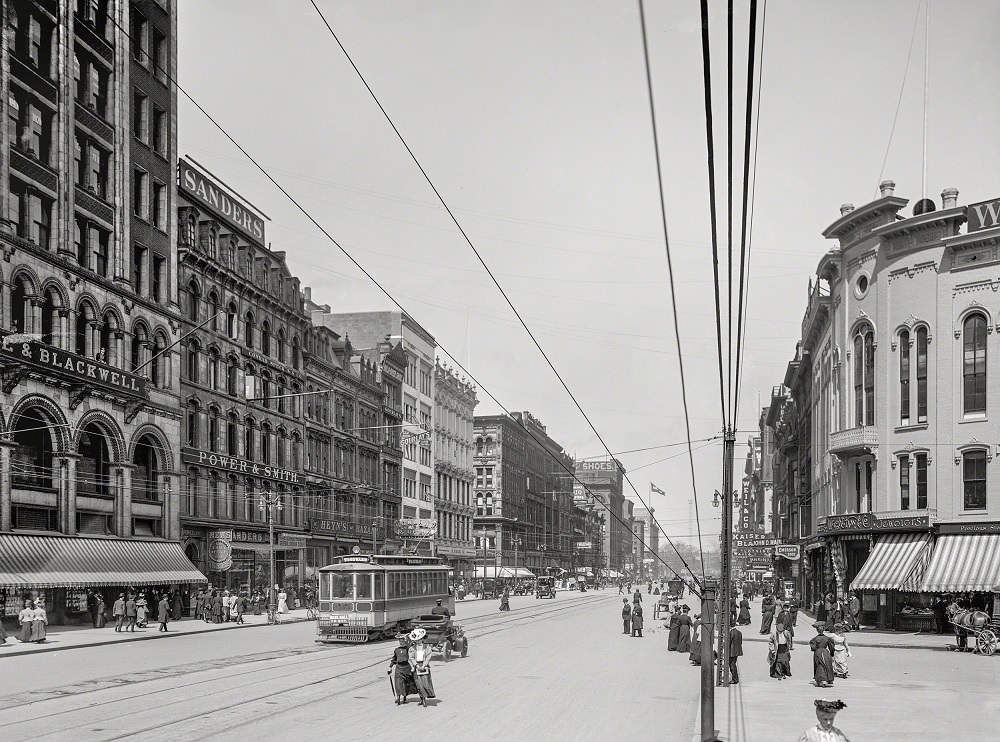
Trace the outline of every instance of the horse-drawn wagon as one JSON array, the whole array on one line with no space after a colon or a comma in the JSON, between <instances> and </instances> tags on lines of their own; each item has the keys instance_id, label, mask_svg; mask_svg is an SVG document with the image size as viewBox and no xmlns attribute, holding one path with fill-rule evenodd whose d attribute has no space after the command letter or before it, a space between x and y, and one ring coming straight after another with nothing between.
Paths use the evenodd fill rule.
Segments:
<instances>
[{"instance_id":1,"label":"horse-drawn wagon","mask_svg":"<svg viewBox=\"0 0 1000 742\"><path fill-rule=\"evenodd\" d=\"M970 650L986 656L992 656L997 650L1000 643L1000 617L991 617L983 611L962 609L949 607L948 616L954 628L960 649L964 643L959 637L967 637L971 634L975 639L975 646Z\"/></svg>"}]
</instances>

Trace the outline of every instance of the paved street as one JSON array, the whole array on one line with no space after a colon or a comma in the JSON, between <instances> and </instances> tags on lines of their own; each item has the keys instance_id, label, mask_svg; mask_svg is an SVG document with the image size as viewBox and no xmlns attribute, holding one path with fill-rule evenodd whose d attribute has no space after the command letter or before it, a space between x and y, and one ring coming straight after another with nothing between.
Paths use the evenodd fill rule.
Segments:
<instances>
[{"instance_id":1,"label":"paved street","mask_svg":"<svg viewBox=\"0 0 1000 742\"><path fill-rule=\"evenodd\" d=\"M357 740L384 740L413 734L414 724L452 741L529 737L537 740L696 739L699 671L684 656L666 652L666 629L649 619L642 640L620 635L619 600L616 590L582 593L560 592L554 602L514 597L510 614L500 614L495 601L459 602L459 616L471 636L469 657L434 663L434 681L439 697L430 708L394 707L385 672L393 643L323 646L315 644L313 624L302 622L273 627L260 626L3 658L0 679L0 724L6 737L54 740L114 740L162 734L178 740L208 739L235 730L252 739L277 737L293 729L302 736ZM717 694L717 725L725 740L792 740L813 722L813 698L840 697L849 705L837 722L853 740L933 740L945 729L962 729L964 739L990 739L1000 710L993 691L1000 668L999 660L944 651L948 638L935 637L938 648L862 646L862 642L888 644L906 637L857 634L850 678L823 692L812 686L807 626L800 621L790 680L778 681L767 678L766 645L756 640L756 627L747 627L741 685Z\"/></svg>"}]
</instances>

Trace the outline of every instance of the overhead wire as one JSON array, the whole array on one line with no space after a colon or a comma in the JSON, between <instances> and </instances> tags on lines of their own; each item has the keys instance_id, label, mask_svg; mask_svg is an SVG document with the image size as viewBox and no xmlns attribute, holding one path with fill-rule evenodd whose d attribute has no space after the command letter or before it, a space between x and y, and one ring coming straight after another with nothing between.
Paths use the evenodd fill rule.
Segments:
<instances>
[{"instance_id":1,"label":"overhead wire","mask_svg":"<svg viewBox=\"0 0 1000 742\"><path fill-rule=\"evenodd\" d=\"M363 267L357 259L337 240L326 229L288 190L271 175L269 171L242 146L206 109L185 90L169 72L161 67L158 62L154 60L154 63L171 83L210 122L215 126L218 131L244 155L278 191L282 193L306 218L310 222L336 247L340 250L342 254L386 296L391 301L398 307L400 311L406 313L405 309L393 296L368 270ZM594 496L586 484L577 478L573 470L557 459L553 457L558 465L562 468L574 479L580 484L591 497L594 502L599 502L612 517L628 529L628 525L619 514L615 513L611 507ZM512 417L510 412L499 400L466 369L456 362L456 364L476 386L489 396L497 406L505 412L508 416ZM338 43L366 87L368 86L360 72L351 59L321 12L314 2L313 6L324 22L331 34ZM564 387L590 425L592 430L604 446L610 451L610 449L600 436L576 400L563 382ZM674 548L675 551L695 580L696 585L700 585L697 574L687 564L682 555ZM122 27L118 21L113 18L109 18L114 25L131 41L130 31ZM522 429L534 440L545 449L543 442L526 426L522 425ZM642 538L637 535L633 537L642 544L648 551L648 546ZM450 356L454 361L454 355L450 353L439 343L439 347ZM534 338L522 319L522 324L528 332L529 336L534 340ZM368 88L381 110L381 105L370 88ZM453 220L465 237L464 231L452 215ZM508 299L508 303L517 316L520 318L513 306ZM413 158L421 172L425 171L421 168L415 157ZM543 357L547 358L536 341L534 342L542 353ZM639 497L638 492L630 481L629 484ZM395 127L385 113L387 119L395 131ZM431 186L440 199L440 195L431 183ZM668 569L672 569L661 559L660 560ZM441 202L449 212L451 214L442 198ZM466 241L475 249L466 235ZM490 269L483 263L488 273ZM549 366L555 370L550 361ZM561 377L556 373L557 377L562 381ZM668 543L672 543L667 536ZM401 141L406 145L400 136ZM501 287L501 293L504 293Z\"/></svg>"},{"instance_id":2,"label":"overhead wire","mask_svg":"<svg viewBox=\"0 0 1000 742\"><path fill-rule=\"evenodd\" d=\"M484 269L538 351L594 434L610 454L611 450L551 359L538 340L482 255L475 245L451 208L409 145L327 19L314 0L309 1L341 51L413 162L457 229ZM642 503L641 496L625 473L624 478ZM692 570L692 575L697 581L697 576Z\"/></svg>"}]
</instances>

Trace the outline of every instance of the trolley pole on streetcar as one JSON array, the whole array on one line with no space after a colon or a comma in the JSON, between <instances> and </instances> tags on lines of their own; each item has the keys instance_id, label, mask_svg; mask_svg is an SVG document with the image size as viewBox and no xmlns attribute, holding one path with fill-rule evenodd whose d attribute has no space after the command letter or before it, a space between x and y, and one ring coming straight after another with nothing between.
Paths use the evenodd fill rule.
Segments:
<instances>
[{"instance_id":1,"label":"trolley pole on streetcar","mask_svg":"<svg viewBox=\"0 0 1000 742\"><path fill-rule=\"evenodd\" d=\"M722 522L720 538L720 595L718 596L719 628L717 640L718 650L717 686L729 687L729 637L732 615L732 544L734 489L733 483L735 431L730 425L724 432L723 467L723 487L721 509Z\"/></svg>"},{"instance_id":2,"label":"trolley pole on streetcar","mask_svg":"<svg viewBox=\"0 0 1000 742\"><path fill-rule=\"evenodd\" d=\"M269 490L265 490L261 495L259 503L259 510L266 513L269 533L269 575L270 583L268 593L268 610L271 615L277 608L276 600L277 592L277 585L275 581L275 555L274 532L274 510L282 511L283 505L279 493L273 493Z\"/></svg>"}]
</instances>

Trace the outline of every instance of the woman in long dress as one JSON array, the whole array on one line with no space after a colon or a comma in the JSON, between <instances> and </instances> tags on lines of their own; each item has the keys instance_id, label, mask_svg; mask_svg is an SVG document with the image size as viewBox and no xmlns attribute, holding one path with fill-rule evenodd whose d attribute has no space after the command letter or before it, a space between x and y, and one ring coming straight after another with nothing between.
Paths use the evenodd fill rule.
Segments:
<instances>
[{"instance_id":1,"label":"woman in long dress","mask_svg":"<svg viewBox=\"0 0 1000 742\"><path fill-rule=\"evenodd\" d=\"M679 629L680 627L678 621L679 616L678 611L674 610L670 612L669 623L665 625L669 628L668 641L668 651L677 651L679 639Z\"/></svg>"},{"instance_id":2,"label":"woman in long dress","mask_svg":"<svg viewBox=\"0 0 1000 742\"><path fill-rule=\"evenodd\" d=\"M395 637L399 640L399 646L395 648L390 660L389 674L395 698L396 705L405 704L410 693L414 694L418 692L409 658L409 642L407 634L399 634Z\"/></svg>"},{"instance_id":3,"label":"woman in long dress","mask_svg":"<svg viewBox=\"0 0 1000 742\"><path fill-rule=\"evenodd\" d=\"M46 641L46 636L47 614L44 605L44 601L40 598L35 602L35 607L32 612L32 623L30 635L30 641L37 643L41 643Z\"/></svg>"},{"instance_id":4,"label":"woman in long dress","mask_svg":"<svg viewBox=\"0 0 1000 742\"><path fill-rule=\"evenodd\" d=\"M768 656L770 667L770 677L781 679L791 676L790 663L790 653L789 649L791 638L789 634L784 628L782 623L778 622L774 626L769 638L769 652Z\"/></svg>"},{"instance_id":5,"label":"woman in long dress","mask_svg":"<svg viewBox=\"0 0 1000 742\"><path fill-rule=\"evenodd\" d=\"M431 649L423 642L427 631L421 627L412 631L409 636L411 644L409 648L409 659L414 675L417 691L420 697L420 705L426 706L426 699L436 697L432 681L430 666Z\"/></svg>"},{"instance_id":6,"label":"woman in long dress","mask_svg":"<svg viewBox=\"0 0 1000 742\"><path fill-rule=\"evenodd\" d=\"M762 619L761 623L760 634L770 634L772 629L772 623L774 618L775 604L775 600L770 594L763 598L761 607L762 613Z\"/></svg>"},{"instance_id":7,"label":"woman in long dress","mask_svg":"<svg viewBox=\"0 0 1000 742\"><path fill-rule=\"evenodd\" d=\"M103 596L99 592L96 597L96 611L95 628L103 628L106 624L106 618L105 614L106 610L106 605Z\"/></svg>"},{"instance_id":8,"label":"woman in long dress","mask_svg":"<svg viewBox=\"0 0 1000 742\"><path fill-rule=\"evenodd\" d=\"M147 628L148 624L148 605L144 595L140 594L140 595L136 602L136 607L137 625L141 628Z\"/></svg>"},{"instance_id":9,"label":"woman in long dress","mask_svg":"<svg viewBox=\"0 0 1000 742\"><path fill-rule=\"evenodd\" d=\"M847 678L849 674L847 659L851 657L851 652L847 642L846 632L846 626L842 623L836 625L833 631L828 631L824 632L832 643L832 667L834 676L840 678Z\"/></svg>"},{"instance_id":10,"label":"woman in long dress","mask_svg":"<svg viewBox=\"0 0 1000 742\"><path fill-rule=\"evenodd\" d=\"M678 638L676 651L683 653L690 652L691 646L691 632L692 622L691 618L688 614L689 608L685 605L677 619L678 623Z\"/></svg>"},{"instance_id":11,"label":"woman in long dress","mask_svg":"<svg viewBox=\"0 0 1000 742\"><path fill-rule=\"evenodd\" d=\"M748 625L751 623L750 608L748 599L745 597L740 601L739 608L738 619L737 621L738 625Z\"/></svg>"},{"instance_id":12,"label":"woman in long dress","mask_svg":"<svg viewBox=\"0 0 1000 742\"><path fill-rule=\"evenodd\" d=\"M632 608L631 617L632 637L642 637L643 621L643 615L642 608L640 603L635 603Z\"/></svg>"},{"instance_id":13,"label":"woman in long dress","mask_svg":"<svg viewBox=\"0 0 1000 742\"><path fill-rule=\"evenodd\" d=\"M701 637L700 628L702 623L700 614L696 614L692 625L691 632L692 637L690 642L689 659L692 665L701 666Z\"/></svg>"},{"instance_id":14,"label":"woman in long dress","mask_svg":"<svg viewBox=\"0 0 1000 742\"><path fill-rule=\"evenodd\" d=\"M509 598L509 590L505 587L501 595L499 609L501 611L510 611Z\"/></svg>"},{"instance_id":15,"label":"woman in long dress","mask_svg":"<svg viewBox=\"0 0 1000 742\"><path fill-rule=\"evenodd\" d=\"M823 622L818 621L813 624L817 631L817 635L810 640L809 646L813 653L814 675L814 681L817 687L831 687L834 680L834 675L831 652L833 644L830 638L825 635Z\"/></svg>"},{"instance_id":16,"label":"woman in long dress","mask_svg":"<svg viewBox=\"0 0 1000 742\"><path fill-rule=\"evenodd\" d=\"M20 630L18 634L18 639L22 642L26 643L32 641L31 636L32 628L34 617L34 612L33 605L31 600L25 600L23 609L19 612L18 619Z\"/></svg>"},{"instance_id":17,"label":"woman in long dress","mask_svg":"<svg viewBox=\"0 0 1000 742\"><path fill-rule=\"evenodd\" d=\"M280 614L285 614L289 613L288 602L288 596L286 592L282 589L278 594L278 601L277 612Z\"/></svg>"}]
</instances>

